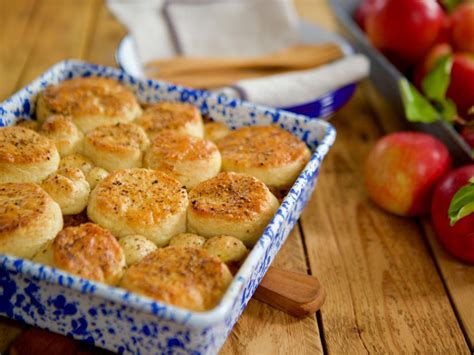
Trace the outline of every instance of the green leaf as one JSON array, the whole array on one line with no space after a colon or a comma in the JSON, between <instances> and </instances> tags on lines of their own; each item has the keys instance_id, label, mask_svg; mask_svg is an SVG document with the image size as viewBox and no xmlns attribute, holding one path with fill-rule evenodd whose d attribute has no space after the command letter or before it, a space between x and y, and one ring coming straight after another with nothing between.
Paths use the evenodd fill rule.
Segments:
<instances>
[{"instance_id":1,"label":"green leaf","mask_svg":"<svg viewBox=\"0 0 474 355\"><path fill-rule=\"evenodd\" d=\"M445 8L448 12L452 12L456 6L457 6L465 0L442 0L442 3Z\"/></svg>"},{"instance_id":2,"label":"green leaf","mask_svg":"<svg viewBox=\"0 0 474 355\"><path fill-rule=\"evenodd\" d=\"M454 120L458 113L457 112L457 108L455 103L451 99L445 98L447 99L440 100L435 103L439 105L441 117L446 121L450 123L454 122Z\"/></svg>"},{"instance_id":3,"label":"green leaf","mask_svg":"<svg viewBox=\"0 0 474 355\"><path fill-rule=\"evenodd\" d=\"M437 60L435 65L425 77L422 82L422 87L425 94L429 99L434 100L440 101L445 99L446 92L449 86L450 82L450 75L453 62L453 58L452 55L447 55L442 57Z\"/></svg>"},{"instance_id":4,"label":"green leaf","mask_svg":"<svg viewBox=\"0 0 474 355\"><path fill-rule=\"evenodd\" d=\"M400 79L399 86L401 93L404 106L405 114L408 120L412 122L418 122L431 123L437 121L440 117L439 113L435 110L429 101L406 79Z\"/></svg>"},{"instance_id":5,"label":"green leaf","mask_svg":"<svg viewBox=\"0 0 474 355\"><path fill-rule=\"evenodd\" d=\"M474 212L474 177L471 177L468 184L460 188L455 194L452 199L448 210L448 214L450 219L450 225L452 226L458 221L462 218Z\"/></svg>"}]
</instances>

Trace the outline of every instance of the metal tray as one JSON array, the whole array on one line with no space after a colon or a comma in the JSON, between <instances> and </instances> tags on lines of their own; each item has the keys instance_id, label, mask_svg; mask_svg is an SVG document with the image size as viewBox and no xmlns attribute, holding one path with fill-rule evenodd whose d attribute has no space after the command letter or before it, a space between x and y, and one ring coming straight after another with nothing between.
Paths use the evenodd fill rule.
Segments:
<instances>
[{"instance_id":1,"label":"metal tray","mask_svg":"<svg viewBox=\"0 0 474 355\"><path fill-rule=\"evenodd\" d=\"M151 354L156 353L217 353L260 282L276 254L295 224L314 189L322 160L335 140L335 130L328 122L284 111L258 106L245 102L152 80L137 79L117 69L76 61L65 61L57 64L33 82L0 105L0 126L12 125L21 117L33 117L36 95L49 84L55 84L65 79L80 76L99 76L115 78L131 89L141 101L149 103L165 100L189 102L200 108L201 112L234 128L245 125L276 124L303 139L312 150L312 157L283 201L280 207L233 280L221 301L214 309L204 312L194 312L169 305L114 287L80 278L64 271L6 255L0 255L0 315L73 337L91 344L121 353Z\"/></svg>"},{"instance_id":2,"label":"metal tray","mask_svg":"<svg viewBox=\"0 0 474 355\"><path fill-rule=\"evenodd\" d=\"M371 61L371 68L370 79L381 93L392 103L397 113L404 117L403 103L399 89L399 81L406 77L394 66L377 50L372 46L365 34L355 22L353 19L353 14L361 0L329 0L329 3L333 10L337 19L351 43L359 52L363 53L369 57ZM446 144L452 155L456 163L460 164L472 162L471 153L471 149L454 128L444 121L439 121L431 124L415 123L410 124L415 129L429 133L439 138Z\"/></svg>"}]
</instances>

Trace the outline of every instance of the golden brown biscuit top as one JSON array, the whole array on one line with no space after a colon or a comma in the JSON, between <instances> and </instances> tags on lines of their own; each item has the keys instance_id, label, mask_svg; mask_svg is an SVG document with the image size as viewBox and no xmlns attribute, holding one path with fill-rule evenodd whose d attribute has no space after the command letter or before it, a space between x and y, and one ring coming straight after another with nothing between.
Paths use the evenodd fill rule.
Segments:
<instances>
[{"instance_id":1,"label":"golden brown biscuit top","mask_svg":"<svg viewBox=\"0 0 474 355\"><path fill-rule=\"evenodd\" d=\"M305 143L295 136L281 128L274 126L254 126L240 128L230 133L219 141L217 144L223 159L230 160L241 166L248 167L271 167L289 163L296 161L302 158L308 158L310 153Z\"/></svg>"},{"instance_id":2,"label":"golden brown biscuit top","mask_svg":"<svg viewBox=\"0 0 474 355\"><path fill-rule=\"evenodd\" d=\"M216 141L223 138L225 136L230 132L230 129L224 123L220 122L209 122L204 124L204 134L205 138L210 139Z\"/></svg>"},{"instance_id":3,"label":"golden brown biscuit top","mask_svg":"<svg viewBox=\"0 0 474 355\"><path fill-rule=\"evenodd\" d=\"M210 256L205 251L195 248L170 246L165 248L161 248L149 254L137 264L131 266L122 280L122 285L126 288L158 300L177 306L196 311L203 311L211 309L218 303L231 281L232 277L226 266L216 258Z\"/></svg>"},{"instance_id":4,"label":"golden brown biscuit top","mask_svg":"<svg viewBox=\"0 0 474 355\"><path fill-rule=\"evenodd\" d=\"M78 129L73 122L70 117L62 115L52 115L46 119L40 128L39 132L47 136L51 136L64 138L68 138L74 134L79 134Z\"/></svg>"},{"instance_id":5,"label":"golden brown biscuit top","mask_svg":"<svg viewBox=\"0 0 474 355\"><path fill-rule=\"evenodd\" d=\"M60 160L59 167L58 169L74 167L72 168L78 168L83 171L84 174L87 174L94 166L92 162L86 157L80 154L76 153L64 157Z\"/></svg>"},{"instance_id":6,"label":"golden brown biscuit top","mask_svg":"<svg viewBox=\"0 0 474 355\"><path fill-rule=\"evenodd\" d=\"M170 130L182 128L191 122L198 122L201 118L199 110L193 105L180 102L160 102L146 108L141 116L135 120L135 123L143 127L148 132L157 132L165 130Z\"/></svg>"},{"instance_id":7,"label":"golden brown biscuit top","mask_svg":"<svg viewBox=\"0 0 474 355\"><path fill-rule=\"evenodd\" d=\"M68 167L62 167L57 170L55 174L59 174L64 176L74 181L86 180L85 175L81 169L80 168Z\"/></svg>"},{"instance_id":8,"label":"golden brown biscuit top","mask_svg":"<svg viewBox=\"0 0 474 355\"><path fill-rule=\"evenodd\" d=\"M93 280L102 282L106 281L111 276L121 272L124 266L124 256L123 251L118 242L111 232L93 223L86 223L81 225L73 227L68 227L59 232L53 243L53 253L55 266L82 277Z\"/></svg>"},{"instance_id":9,"label":"golden brown biscuit top","mask_svg":"<svg viewBox=\"0 0 474 355\"><path fill-rule=\"evenodd\" d=\"M148 154L152 160L154 155L162 159L174 161L175 160L186 160L191 161L205 159L209 158L218 151L216 145L210 141L193 137L176 132L170 131L165 131L157 135L153 140L148 153Z\"/></svg>"},{"instance_id":10,"label":"golden brown biscuit top","mask_svg":"<svg viewBox=\"0 0 474 355\"><path fill-rule=\"evenodd\" d=\"M51 160L57 151L54 143L47 138L27 128L16 126L0 128L0 162L4 163L19 164L29 164Z\"/></svg>"},{"instance_id":11,"label":"golden brown biscuit top","mask_svg":"<svg viewBox=\"0 0 474 355\"><path fill-rule=\"evenodd\" d=\"M176 180L161 172L156 170L135 168L117 171L111 174L100 182L96 187L93 193L96 199L96 208L103 214L107 214L116 218L121 218L126 219L128 224L142 225L153 225L160 222L162 219L174 214L187 205L187 193L185 188Z\"/></svg>"},{"instance_id":12,"label":"golden brown biscuit top","mask_svg":"<svg viewBox=\"0 0 474 355\"><path fill-rule=\"evenodd\" d=\"M81 180L85 181L85 176L83 172L78 168L73 168L69 167L67 168L62 168L51 174L45 179L42 181L41 186L51 193L51 190L60 190L61 193L68 194L72 193L74 190L74 182L81 181Z\"/></svg>"},{"instance_id":13,"label":"golden brown biscuit top","mask_svg":"<svg viewBox=\"0 0 474 355\"><path fill-rule=\"evenodd\" d=\"M108 116L113 117L125 114L134 107L138 105L136 99L131 91L113 79L94 77L76 78L64 81L56 85L49 86L40 94L42 97L47 108L54 113L76 116L95 115Z\"/></svg>"},{"instance_id":14,"label":"golden brown biscuit top","mask_svg":"<svg viewBox=\"0 0 474 355\"><path fill-rule=\"evenodd\" d=\"M194 213L215 218L221 218L237 220L246 220L259 214L268 202L269 191L265 184L253 177L248 175L230 172L223 172L215 177L201 183L191 190L189 194L190 206Z\"/></svg>"},{"instance_id":15,"label":"golden brown biscuit top","mask_svg":"<svg viewBox=\"0 0 474 355\"><path fill-rule=\"evenodd\" d=\"M90 143L97 147L111 151L120 151L132 149L136 149L145 150L149 143L148 138L142 128L134 124L126 124L116 123L118 124L107 126L101 126L93 130L86 134L86 140Z\"/></svg>"},{"instance_id":16,"label":"golden brown biscuit top","mask_svg":"<svg viewBox=\"0 0 474 355\"><path fill-rule=\"evenodd\" d=\"M25 118L19 118L17 121L16 126L18 126L33 130L33 131L37 131L39 127L39 125L38 121L29 118L23 117Z\"/></svg>"},{"instance_id":17,"label":"golden brown biscuit top","mask_svg":"<svg viewBox=\"0 0 474 355\"><path fill-rule=\"evenodd\" d=\"M0 237L7 234L12 231L27 225L35 221L44 211L48 203L53 203L53 201L46 192L37 185L32 183L5 183L0 185Z\"/></svg>"}]
</instances>

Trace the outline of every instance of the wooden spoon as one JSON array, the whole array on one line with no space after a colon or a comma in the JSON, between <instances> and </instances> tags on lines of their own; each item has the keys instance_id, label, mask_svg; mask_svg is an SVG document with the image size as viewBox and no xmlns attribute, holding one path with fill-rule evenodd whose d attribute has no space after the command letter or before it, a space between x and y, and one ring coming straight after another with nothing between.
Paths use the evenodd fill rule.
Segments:
<instances>
[{"instance_id":1,"label":"wooden spoon","mask_svg":"<svg viewBox=\"0 0 474 355\"><path fill-rule=\"evenodd\" d=\"M340 48L337 44L331 43L316 45L299 45L287 48L282 51L258 57L216 57L212 58L200 57L190 57L180 56L168 59L155 60L145 65L151 70L155 70L162 75L168 75L189 72L229 69L251 69L288 68L294 70L298 70L314 67L331 60L341 57L342 53Z\"/></svg>"},{"instance_id":2,"label":"wooden spoon","mask_svg":"<svg viewBox=\"0 0 474 355\"><path fill-rule=\"evenodd\" d=\"M326 297L326 293L316 277L300 273L292 272L274 267L270 267L261 282L254 295L255 298L274 307L298 318L303 318L316 312L323 304Z\"/></svg>"},{"instance_id":3,"label":"wooden spoon","mask_svg":"<svg viewBox=\"0 0 474 355\"><path fill-rule=\"evenodd\" d=\"M146 72L147 76L198 88L209 88L227 85L241 79L258 77L290 71L307 69L316 67L334 60L340 58L342 54L340 47L332 43L316 45L298 45L273 54L253 58L233 57L212 58L180 57L152 61L146 65Z\"/></svg>"},{"instance_id":4,"label":"wooden spoon","mask_svg":"<svg viewBox=\"0 0 474 355\"><path fill-rule=\"evenodd\" d=\"M154 78L172 83L197 89L212 89L230 85L240 80L255 78L282 73L287 72L286 70L238 70L230 69L228 70L222 70L205 72L201 71L193 73L187 73L172 75L171 76L165 75L164 76L158 75L154 76Z\"/></svg>"}]
</instances>

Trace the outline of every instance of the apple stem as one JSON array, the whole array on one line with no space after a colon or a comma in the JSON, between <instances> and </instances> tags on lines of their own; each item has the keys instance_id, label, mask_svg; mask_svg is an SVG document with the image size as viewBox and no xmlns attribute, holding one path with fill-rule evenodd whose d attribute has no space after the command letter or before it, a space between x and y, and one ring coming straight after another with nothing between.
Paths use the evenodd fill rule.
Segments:
<instances>
[{"instance_id":1,"label":"apple stem","mask_svg":"<svg viewBox=\"0 0 474 355\"><path fill-rule=\"evenodd\" d=\"M467 121L458 115L456 115L453 117L453 121L458 124L462 126L473 125L472 123L468 123L468 121Z\"/></svg>"}]
</instances>

